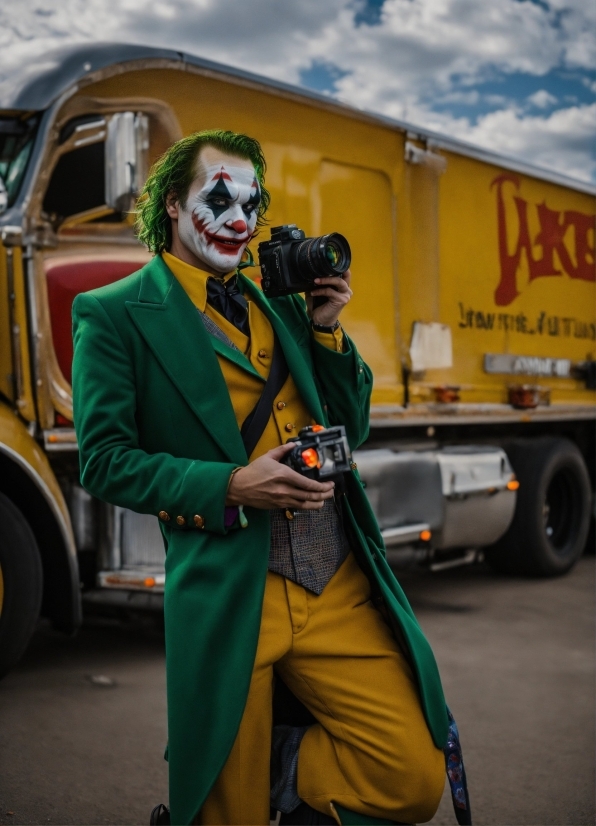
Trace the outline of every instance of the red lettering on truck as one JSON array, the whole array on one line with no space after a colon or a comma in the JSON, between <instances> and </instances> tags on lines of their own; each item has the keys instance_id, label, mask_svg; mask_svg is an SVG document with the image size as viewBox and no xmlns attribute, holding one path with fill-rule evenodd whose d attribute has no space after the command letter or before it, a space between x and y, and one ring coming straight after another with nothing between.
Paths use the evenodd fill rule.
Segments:
<instances>
[{"instance_id":1,"label":"red lettering on truck","mask_svg":"<svg viewBox=\"0 0 596 826\"><path fill-rule=\"evenodd\" d=\"M520 294L517 282L518 272L524 252L527 262L530 282L540 277L560 276L564 273L572 278L588 281L596 281L594 238L596 216L573 211L554 211L544 203L535 205L540 229L532 241L528 223L528 202L517 194L513 196L518 225L515 243L511 243L514 230L507 222L504 188L506 184L512 184L517 191L520 186L520 179L517 175L506 173L495 178L490 184L496 193L500 271L500 280L495 292L495 303L499 306L507 306ZM569 250L565 238L569 228L573 228L572 237L573 250Z\"/></svg>"}]
</instances>

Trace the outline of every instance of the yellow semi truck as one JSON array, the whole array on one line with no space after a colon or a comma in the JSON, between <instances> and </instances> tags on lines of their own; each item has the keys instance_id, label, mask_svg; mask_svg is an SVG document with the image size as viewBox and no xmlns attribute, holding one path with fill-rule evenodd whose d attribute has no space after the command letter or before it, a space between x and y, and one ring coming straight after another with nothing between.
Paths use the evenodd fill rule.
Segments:
<instances>
[{"instance_id":1,"label":"yellow semi truck","mask_svg":"<svg viewBox=\"0 0 596 826\"><path fill-rule=\"evenodd\" d=\"M175 140L196 130L217 127L243 131L261 140L268 163L267 184L272 194L270 225L296 224L311 236L338 230L350 240L355 295L342 320L375 374L370 437L356 459L384 535L389 559L396 565L423 564L436 568L472 560L482 551L496 570L550 576L568 571L585 548L593 516L596 380L594 221L596 188L405 124L355 110L321 96L181 53L137 46L98 45L66 49L25 67L0 109L0 673L5 673L22 653L40 613L66 632L79 626L84 601L141 609L161 607L164 581L163 549L155 520L93 499L80 487L76 436L72 421L70 311L74 295L126 276L149 259L134 236L132 207L148 166Z\"/></svg>"}]
</instances>

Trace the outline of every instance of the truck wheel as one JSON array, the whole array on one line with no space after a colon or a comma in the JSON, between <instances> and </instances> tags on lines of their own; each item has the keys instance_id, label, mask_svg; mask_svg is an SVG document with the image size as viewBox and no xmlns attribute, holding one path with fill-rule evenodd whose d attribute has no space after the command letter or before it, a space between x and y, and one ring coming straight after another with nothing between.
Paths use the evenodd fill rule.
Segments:
<instances>
[{"instance_id":1,"label":"truck wheel","mask_svg":"<svg viewBox=\"0 0 596 826\"><path fill-rule=\"evenodd\" d=\"M23 654L34 629L40 611L43 587L42 563L36 541L30 527L21 513L7 497L0 493L0 678L6 675Z\"/></svg>"},{"instance_id":2,"label":"truck wheel","mask_svg":"<svg viewBox=\"0 0 596 826\"><path fill-rule=\"evenodd\" d=\"M504 446L520 484L514 517L509 529L499 541L485 551L485 557L492 568L498 572L543 577L562 575L573 567L583 552L589 528L591 493L590 482L583 458L575 444L564 438L518 439Z\"/></svg>"},{"instance_id":3,"label":"truck wheel","mask_svg":"<svg viewBox=\"0 0 596 826\"><path fill-rule=\"evenodd\" d=\"M587 538L584 552L585 554L594 556L596 553L596 518L594 514L592 514L590 519L588 535Z\"/></svg>"}]
</instances>

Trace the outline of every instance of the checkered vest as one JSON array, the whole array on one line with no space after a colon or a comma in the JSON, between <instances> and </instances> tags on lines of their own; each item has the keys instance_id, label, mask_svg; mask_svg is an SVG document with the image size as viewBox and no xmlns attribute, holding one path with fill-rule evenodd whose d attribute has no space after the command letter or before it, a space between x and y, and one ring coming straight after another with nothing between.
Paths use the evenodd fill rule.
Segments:
<instances>
[{"instance_id":1,"label":"checkered vest","mask_svg":"<svg viewBox=\"0 0 596 826\"><path fill-rule=\"evenodd\" d=\"M294 512L293 518L288 518L289 512L282 510L271 510L271 542L269 560L269 569L301 585L316 594L320 594L350 552L338 507L334 499L326 500L323 509Z\"/></svg>"}]
</instances>

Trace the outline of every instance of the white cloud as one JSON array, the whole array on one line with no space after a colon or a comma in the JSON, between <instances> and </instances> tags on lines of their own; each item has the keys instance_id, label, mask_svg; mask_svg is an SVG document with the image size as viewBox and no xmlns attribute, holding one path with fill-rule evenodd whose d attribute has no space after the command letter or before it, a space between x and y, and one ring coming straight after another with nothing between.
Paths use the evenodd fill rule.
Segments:
<instances>
[{"instance_id":1,"label":"white cloud","mask_svg":"<svg viewBox=\"0 0 596 826\"><path fill-rule=\"evenodd\" d=\"M493 150L500 151L508 155L520 157L550 169L561 169L570 175L583 180L596 178L596 159L593 155L594 139L596 132L596 103L589 105L577 106L556 110L546 117L534 116L522 116L511 110L503 110L491 113L480 119L477 125L468 132L461 134L461 138Z\"/></svg>"},{"instance_id":2,"label":"white cloud","mask_svg":"<svg viewBox=\"0 0 596 826\"><path fill-rule=\"evenodd\" d=\"M546 108L557 103L557 98L546 90L542 88L527 98L528 102L534 106L540 108Z\"/></svg>"},{"instance_id":3,"label":"white cloud","mask_svg":"<svg viewBox=\"0 0 596 826\"><path fill-rule=\"evenodd\" d=\"M569 67L596 68L596 4L591 0L549 0L549 5L558 16L561 29L561 40L563 44L565 61Z\"/></svg>"},{"instance_id":4,"label":"white cloud","mask_svg":"<svg viewBox=\"0 0 596 826\"><path fill-rule=\"evenodd\" d=\"M592 109L585 106L567 106L541 118L523 110L529 103L540 109L557 103L547 86L524 101L493 93L482 98L477 85L518 71L540 77L556 67L592 68L596 66L596 4L579 0L550 0L549 9L538 3L507 0L385 0L379 25L354 24L359 0L303 0L276 4L270 0L159 0L152 4L139 0L22 0L0 6L0 86L9 87L12 75L60 44L105 40L127 41L183 50L295 84L314 61L338 67L342 74L336 82L337 95L348 103L442 131L585 178L594 166L587 140L576 133ZM449 106L481 106L498 109L477 120L449 115ZM441 102L441 112L432 111Z\"/></svg>"},{"instance_id":5,"label":"white cloud","mask_svg":"<svg viewBox=\"0 0 596 826\"><path fill-rule=\"evenodd\" d=\"M464 91L458 90L460 91L446 92L441 97L441 101L442 105L451 103L472 106L477 105L480 100L480 93L476 90Z\"/></svg>"}]
</instances>

